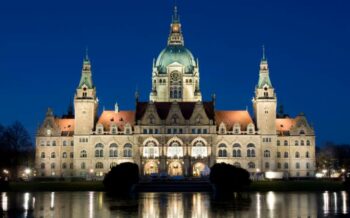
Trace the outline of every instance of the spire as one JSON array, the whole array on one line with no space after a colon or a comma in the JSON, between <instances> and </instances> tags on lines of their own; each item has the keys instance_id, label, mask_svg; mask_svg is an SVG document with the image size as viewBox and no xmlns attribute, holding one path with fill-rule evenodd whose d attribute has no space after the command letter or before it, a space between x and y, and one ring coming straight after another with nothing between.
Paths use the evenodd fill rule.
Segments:
<instances>
[{"instance_id":1,"label":"spire","mask_svg":"<svg viewBox=\"0 0 350 218\"><path fill-rule=\"evenodd\" d=\"M266 46L262 45L262 60L265 61L266 61L265 51L265 47Z\"/></svg>"},{"instance_id":2,"label":"spire","mask_svg":"<svg viewBox=\"0 0 350 218\"><path fill-rule=\"evenodd\" d=\"M262 49L262 58L260 63L259 80L258 84L258 88L263 88L264 85L268 85L267 86L272 88L272 86L269 75L269 69L267 60L265 52L265 47L263 44Z\"/></svg>"},{"instance_id":3,"label":"spire","mask_svg":"<svg viewBox=\"0 0 350 218\"><path fill-rule=\"evenodd\" d=\"M85 56L84 61L85 61L89 62L88 49L88 47L86 47L85 52Z\"/></svg>"},{"instance_id":4,"label":"spire","mask_svg":"<svg viewBox=\"0 0 350 218\"><path fill-rule=\"evenodd\" d=\"M183 35L182 35L180 19L178 12L178 8L175 3L173 14L172 17L172 21L171 25L170 34L168 40L168 45L184 45Z\"/></svg>"},{"instance_id":5,"label":"spire","mask_svg":"<svg viewBox=\"0 0 350 218\"><path fill-rule=\"evenodd\" d=\"M91 64L90 60L88 56L88 49L86 48L84 60L83 59L82 73L80 82L78 88L80 88L84 85L86 85L89 89L93 88L92 75L91 68Z\"/></svg>"}]
</instances>

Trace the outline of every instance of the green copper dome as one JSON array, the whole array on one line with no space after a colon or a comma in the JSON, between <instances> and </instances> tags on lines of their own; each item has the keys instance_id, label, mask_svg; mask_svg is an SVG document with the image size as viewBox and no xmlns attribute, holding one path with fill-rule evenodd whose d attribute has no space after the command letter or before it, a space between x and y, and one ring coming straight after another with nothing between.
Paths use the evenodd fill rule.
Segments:
<instances>
[{"instance_id":1,"label":"green copper dome","mask_svg":"<svg viewBox=\"0 0 350 218\"><path fill-rule=\"evenodd\" d=\"M158 68L159 73L167 74L167 66L175 62L177 62L181 64L185 67L185 73L192 73L194 68L196 64L195 60L191 52L182 45L168 45L160 54L157 59L156 63L156 67Z\"/></svg>"}]
</instances>

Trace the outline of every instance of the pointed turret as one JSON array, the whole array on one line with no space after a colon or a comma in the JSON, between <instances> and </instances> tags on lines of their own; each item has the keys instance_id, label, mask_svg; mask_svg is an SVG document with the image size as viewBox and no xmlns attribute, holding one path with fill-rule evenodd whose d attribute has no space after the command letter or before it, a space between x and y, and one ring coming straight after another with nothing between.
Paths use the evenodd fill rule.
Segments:
<instances>
[{"instance_id":1,"label":"pointed turret","mask_svg":"<svg viewBox=\"0 0 350 218\"><path fill-rule=\"evenodd\" d=\"M179 18L177 6L175 4L172 17L172 21L170 30L170 34L168 40L168 45L184 45L184 41L181 29L180 16Z\"/></svg>"},{"instance_id":2,"label":"pointed turret","mask_svg":"<svg viewBox=\"0 0 350 218\"><path fill-rule=\"evenodd\" d=\"M268 62L266 58L265 52L265 48L263 45L263 53L262 58L260 63L259 80L258 84L258 88L262 88L267 86L271 88L272 88L272 84L270 79L269 74Z\"/></svg>"},{"instance_id":3,"label":"pointed turret","mask_svg":"<svg viewBox=\"0 0 350 218\"><path fill-rule=\"evenodd\" d=\"M83 62L82 73L80 81L78 88L82 88L83 85L87 85L85 86L90 89L93 88L94 88L92 79L91 64L91 63L88 56L88 51L86 50L85 58L84 58Z\"/></svg>"}]
</instances>

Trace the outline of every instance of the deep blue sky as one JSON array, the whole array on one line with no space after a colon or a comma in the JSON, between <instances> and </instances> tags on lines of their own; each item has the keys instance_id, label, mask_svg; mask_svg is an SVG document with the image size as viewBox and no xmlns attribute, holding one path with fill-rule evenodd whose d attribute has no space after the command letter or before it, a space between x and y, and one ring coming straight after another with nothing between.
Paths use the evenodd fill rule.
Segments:
<instances>
[{"instance_id":1,"label":"deep blue sky","mask_svg":"<svg viewBox=\"0 0 350 218\"><path fill-rule=\"evenodd\" d=\"M319 146L328 140L338 143L350 143L349 125L350 121L349 111L350 105L349 101L350 17L350 1L291 0L287 1L275 0L202 0L182 1L178 2L186 45L200 61L201 87L204 98L209 100L211 93L217 93L217 108L228 110L251 109L251 101L258 78L258 67L261 56L261 45L265 44L270 67L271 78L277 92L278 102L283 104L286 112L293 116L303 111L315 128ZM80 78L82 59L87 45L93 66L93 76L100 102L100 108L111 109L117 100L121 109L134 109L134 93L137 86L140 91L142 99L147 101L151 85L151 71L152 61L166 45L171 17L173 1L169 0L99 1L26 1L0 1L0 123L7 125L16 120L21 121L34 137L36 127L43 120L47 107L52 107L57 115L65 113Z\"/></svg>"}]
</instances>

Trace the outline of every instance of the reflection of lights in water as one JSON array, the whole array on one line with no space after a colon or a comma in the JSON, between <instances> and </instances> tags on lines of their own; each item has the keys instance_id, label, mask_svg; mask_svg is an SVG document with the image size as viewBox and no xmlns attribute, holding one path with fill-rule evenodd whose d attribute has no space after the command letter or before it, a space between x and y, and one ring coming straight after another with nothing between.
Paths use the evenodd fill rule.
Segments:
<instances>
[{"instance_id":1,"label":"reflection of lights in water","mask_svg":"<svg viewBox=\"0 0 350 218\"><path fill-rule=\"evenodd\" d=\"M94 202L93 200L94 196L94 192L89 192L89 216L90 218L94 217L94 210L93 212L94 206Z\"/></svg>"},{"instance_id":2,"label":"reflection of lights in water","mask_svg":"<svg viewBox=\"0 0 350 218\"><path fill-rule=\"evenodd\" d=\"M261 214L260 215L261 207L261 196L258 192L256 195L256 206L257 214L257 218L260 218Z\"/></svg>"},{"instance_id":3,"label":"reflection of lights in water","mask_svg":"<svg viewBox=\"0 0 350 218\"><path fill-rule=\"evenodd\" d=\"M103 194L101 191L98 196L99 208L100 210L102 208L103 204Z\"/></svg>"},{"instance_id":4,"label":"reflection of lights in water","mask_svg":"<svg viewBox=\"0 0 350 218\"><path fill-rule=\"evenodd\" d=\"M348 210L347 209L347 193L346 191L342 191L341 193L342 197L342 210L343 214L347 214Z\"/></svg>"},{"instance_id":5,"label":"reflection of lights in water","mask_svg":"<svg viewBox=\"0 0 350 218\"><path fill-rule=\"evenodd\" d=\"M33 197L32 200L32 207L34 210L35 206L35 197Z\"/></svg>"},{"instance_id":6,"label":"reflection of lights in water","mask_svg":"<svg viewBox=\"0 0 350 218\"><path fill-rule=\"evenodd\" d=\"M25 193L24 196L24 201L23 206L24 210L28 210L29 208L29 193Z\"/></svg>"},{"instance_id":7,"label":"reflection of lights in water","mask_svg":"<svg viewBox=\"0 0 350 218\"><path fill-rule=\"evenodd\" d=\"M193 207L192 212L192 218L207 218L208 216L208 208L205 207L208 205L204 205L206 202L206 200L202 199L202 195L203 196L201 193L197 193L192 195L192 203Z\"/></svg>"},{"instance_id":8,"label":"reflection of lights in water","mask_svg":"<svg viewBox=\"0 0 350 218\"><path fill-rule=\"evenodd\" d=\"M50 209L54 209L55 203L55 199L54 201L55 197L55 193L53 192L51 192L50 203Z\"/></svg>"},{"instance_id":9,"label":"reflection of lights in water","mask_svg":"<svg viewBox=\"0 0 350 218\"><path fill-rule=\"evenodd\" d=\"M170 218L179 218L183 217L183 215L184 209L182 203L183 205L183 198L182 194L176 193L171 193L169 197L168 210L167 217Z\"/></svg>"},{"instance_id":10,"label":"reflection of lights in water","mask_svg":"<svg viewBox=\"0 0 350 218\"><path fill-rule=\"evenodd\" d=\"M274 210L275 208L276 198L275 193L274 193L271 191L270 190L267 194L267 206L269 210Z\"/></svg>"},{"instance_id":11,"label":"reflection of lights in water","mask_svg":"<svg viewBox=\"0 0 350 218\"><path fill-rule=\"evenodd\" d=\"M7 211L8 209L8 197L6 193L2 193L2 199L1 197L2 203L2 209L3 211Z\"/></svg>"},{"instance_id":12,"label":"reflection of lights in water","mask_svg":"<svg viewBox=\"0 0 350 218\"><path fill-rule=\"evenodd\" d=\"M146 195L145 196L143 199L144 203L142 215L143 218L158 218L159 216L159 209L158 205L154 205L156 204L155 199L156 198L154 193L150 193ZM159 197L158 195L157 197Z\"/></svg>"},{"instance_id":13,"label":"reflection of lights in water","mask_svg":"<svg viewBox=\"0 0 350 218\"><path fill-rule=\"evenodd\" d=\"M324 214L328 214L329 210L329 195L328 191L327 191L323 193L323 210Z\"/></svg>"},{"instance_id":14,"label":"reflection of lights in water","mask_svg":"<svg viewBox=\"0 0 350 218\"><path fill-rule=\"evenodd\" d=\"M337 202L337 193L335 192L333 193L334 201L334 212L337 213L338 211L337 205L338 207Z\"/></svg>"}]
</instances>

